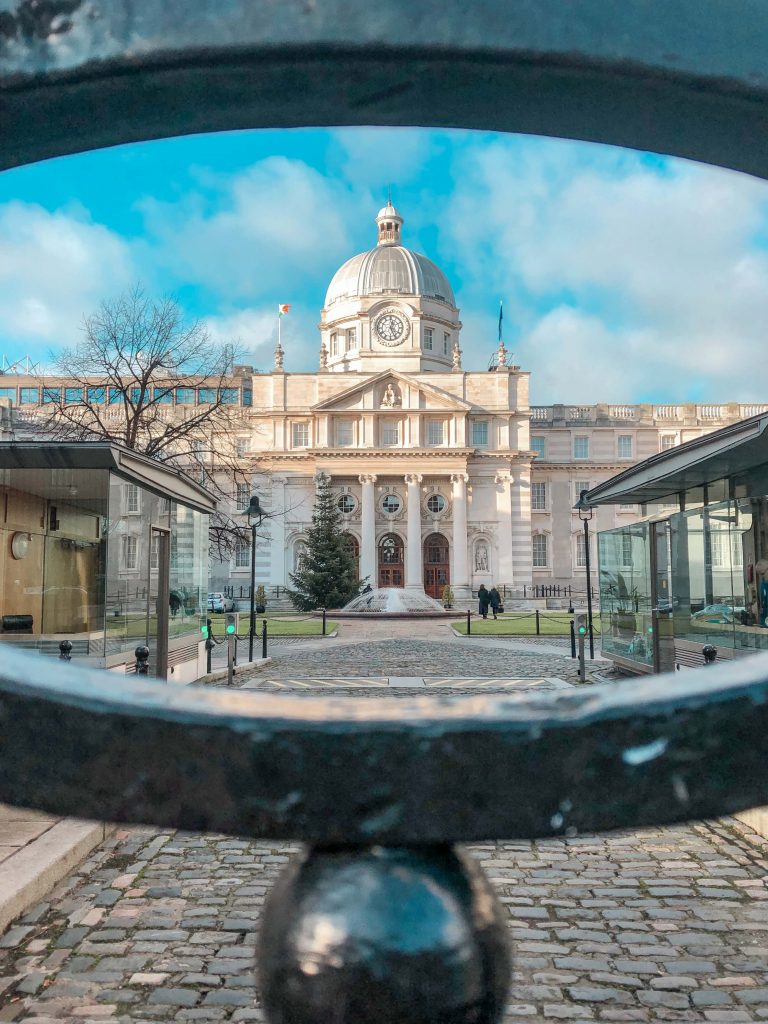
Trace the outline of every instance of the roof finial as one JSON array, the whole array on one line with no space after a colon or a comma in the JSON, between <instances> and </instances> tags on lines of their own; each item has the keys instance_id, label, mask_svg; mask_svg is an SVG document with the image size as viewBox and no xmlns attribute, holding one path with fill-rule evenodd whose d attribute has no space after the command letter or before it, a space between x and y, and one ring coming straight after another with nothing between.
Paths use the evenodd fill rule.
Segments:
<instances>
[{"instance_id":1,"label":"roof finial","mask_svg":"<svg viewBox=\"0 0 768 1024\"><path fill-rule=\"evenodd\" d=\"M391 185L388 190L388 204L379 211L376 220L378 228L378 245L390 244L399 245L403 219L396 209L391 205Z\"/></svg>"},{"instance_id":2,"label":"roof finial","mask_svg":"<svg viewBox=\"0 0 768 1024\"><path fill-rule=\"evenodd\" d=\"M391 185L392 184L388 185L388 205L390 206L392 205L391 194Z\"/></svg>"}]
</instances>

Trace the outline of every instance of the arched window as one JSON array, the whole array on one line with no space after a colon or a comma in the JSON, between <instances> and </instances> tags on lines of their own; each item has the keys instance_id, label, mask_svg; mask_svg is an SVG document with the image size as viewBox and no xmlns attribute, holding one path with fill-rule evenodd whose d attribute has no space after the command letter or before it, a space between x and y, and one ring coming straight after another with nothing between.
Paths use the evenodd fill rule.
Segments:
<instances>
[{"instance_id":1,"label":"arched window","mask_svg":"<svg viewBox=\"0 0 768 1024\"><path fill-rule=\"evenodd\" d=\"M448 540L442 535L438 533L433 533L427 537L424 543L425 555L425 562L428 564L447 564L449 560L449 547Z\"/></svg>"},{"instance_id":2,"label":"arched window","mask_svg":"<svg viewBox=\"0 0 768 1024\"><path fill-rule=\"evenodd\" d=\"M396 534L387 534L382 539L379 546L379 559L380 563L390 565L403 565L403 542Z\"/></svg>"},{"instance_id":3,"label":"arched window","mask_svg":"<svg viewBox=\"0 0 768 1024\"><path fill-rule=\"evenodd\" d=\"M354 560L358 577L359 575L359 554L360 552L358 540L353 534L347 533L342 534L345 552L351 556Z\"/></svg>"}]
</instances>

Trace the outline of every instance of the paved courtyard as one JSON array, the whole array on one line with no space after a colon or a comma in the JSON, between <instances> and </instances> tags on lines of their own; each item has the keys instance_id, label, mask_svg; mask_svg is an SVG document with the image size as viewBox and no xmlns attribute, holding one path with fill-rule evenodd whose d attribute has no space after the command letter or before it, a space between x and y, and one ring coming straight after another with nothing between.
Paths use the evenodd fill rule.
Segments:
<instances>
[{"instance_id":1,"label":"paved courtyard","mask_svg":"<svg viewBox=\"0 0 768 1024\"><path fill-rule=\"evenodd\" d=\"M768 1019L768 844L734 819L717 822L534 842L490 842L469 847L485 868L505 908L514 948L514 983L505 1020L748 1022ZM119 830L45 900L14 925L0 941L0 1021L20 1020L48 1024L57 1021L262 1021L254 972L255 943L264 901L279 872L300 847L237 838L136 828ZM445 685L485 689L571 685L574 677L571 659L548 649L541 653L499 641L460 641L427 632L427 636L352 636L308 648L290 647L246 681L250 687L352 689L350 675L359 685L355 692L398 697L412 690L398 681L417 679L436 690Z\"/></svg>"}]
</instances>

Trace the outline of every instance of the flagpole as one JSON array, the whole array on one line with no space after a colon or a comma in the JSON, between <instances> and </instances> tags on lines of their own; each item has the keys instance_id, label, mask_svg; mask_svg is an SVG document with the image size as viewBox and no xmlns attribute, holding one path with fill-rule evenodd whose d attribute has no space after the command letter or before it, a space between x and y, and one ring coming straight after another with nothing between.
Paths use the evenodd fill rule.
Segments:
<instances>
[{"instance_id":1,"label":"flagpole","mask_svg":"<svg viewBox=\"0 0 768 1024\"><path fill-rule=\"evenodd\" d=\"M280 308L278 305L278 347L281 347L281 322L282 318Z\"/></svg>"}]
</instances>

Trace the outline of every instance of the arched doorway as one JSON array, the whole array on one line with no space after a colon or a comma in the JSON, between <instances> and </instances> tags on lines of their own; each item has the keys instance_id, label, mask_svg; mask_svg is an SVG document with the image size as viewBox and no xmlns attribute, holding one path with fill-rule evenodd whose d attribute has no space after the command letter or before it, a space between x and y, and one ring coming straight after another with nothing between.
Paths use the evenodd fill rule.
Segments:
<instances>
[{"instance_id":1,"label":"arched doorway","mask_svg":"<svg viewBox=\"0 0 768 1024\"><path fill-rule=\"evenodd\" d=\"M437 600L441 600L444 587L450 583L449 550L449 543L446 537L438 533L432 533L424 540L424 587L427 595Z\"/></svg>"},{"instance_id":2,"label":"arched doorway","mask_svg":"<svg viewBox=\"0 0 768 1024\"><path fill-rule=\"evenodd\" d=\"M404 587L404 551L402 539L395 534L389 533L380 540L378 552L378 587Z\"/></svg>"},{"instance_id":3,"label":"arched doorway","mask_svg":"<svg viewBox=\"0 0 768 1024\"><path fill-rule=\"evenodd\" d=\"M345 550L354 560L357 577L359 580L359 544L356 537L350 533L346 532L342 535Z\"/></svg>"}]
</instances>

